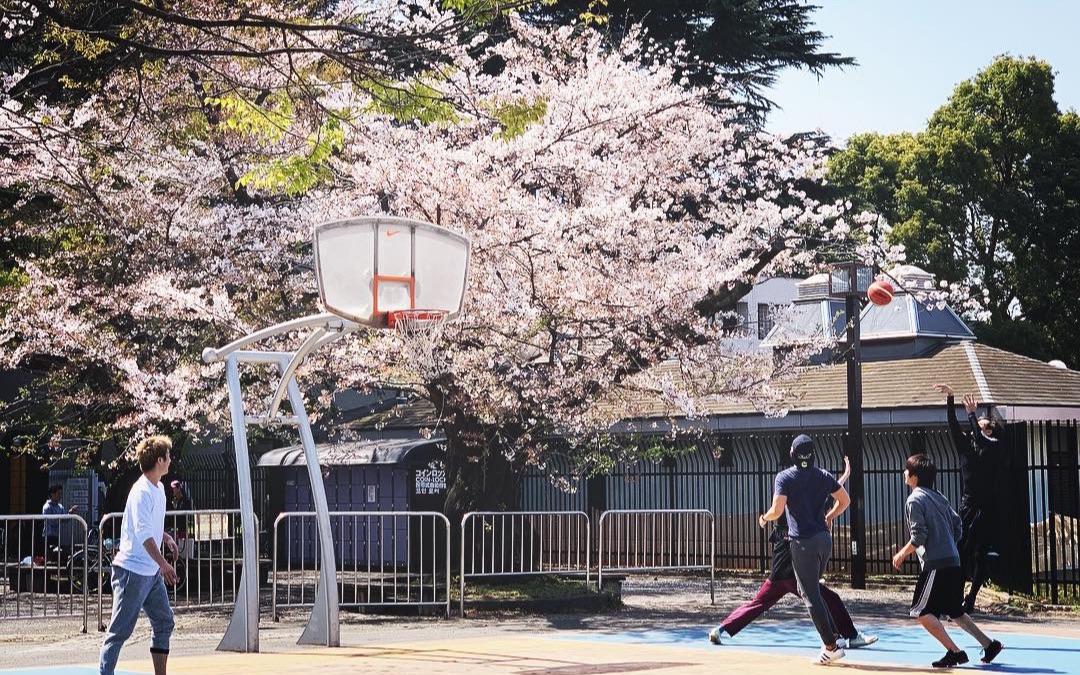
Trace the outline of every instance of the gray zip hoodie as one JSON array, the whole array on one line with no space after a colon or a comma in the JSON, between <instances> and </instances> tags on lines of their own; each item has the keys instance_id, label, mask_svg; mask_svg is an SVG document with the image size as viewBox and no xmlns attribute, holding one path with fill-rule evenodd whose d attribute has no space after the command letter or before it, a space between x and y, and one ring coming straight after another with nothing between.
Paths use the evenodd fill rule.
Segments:
<instances>
[{"instance_id":1,"label":"gray zip hoodie","mask_svg":"<svg viewBox=\"0 0 1080 675\"><path fill-rule=\"evenodd\" d=\"M953 509L946 497L936 490L920 487L915 487L905 502L910 530L910 540L919 555L923 570L927 571L959 566L960 560L957 545L961 535L962 526L960 517Z\"/></svg>"}]
</instances>

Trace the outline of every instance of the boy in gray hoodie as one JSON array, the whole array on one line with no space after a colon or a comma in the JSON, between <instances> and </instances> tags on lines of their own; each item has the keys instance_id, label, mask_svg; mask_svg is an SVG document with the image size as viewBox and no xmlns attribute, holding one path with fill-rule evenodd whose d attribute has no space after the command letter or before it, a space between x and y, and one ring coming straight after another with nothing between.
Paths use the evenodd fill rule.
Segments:
<instances>
[{"instance_id":1,"label":"boy in gray hoodie","mask_svg":"<svg viewBox=\"0 0 1080 675\"><path fill-rule=\"evenodd\" d=\"M911 539L893 556L892 564L898 571L907 557L914 552L918 553L922 570L917 581L910 612L931 635L947 648L945 656L931 664L938 668L949 668L969 662L967 654L956 645L945 630L940 617L947 616L979 642L983 649L982 663L990 663L1003 649L1002 643L985 635L965 612L963 605L964 576L961 568L957 544L961 536L961 519L941 493L933 489L937 469L928 455L916 454L907 459L904 471L904 481L912 490L905 504Z\"/></svg>"}]
</instances>

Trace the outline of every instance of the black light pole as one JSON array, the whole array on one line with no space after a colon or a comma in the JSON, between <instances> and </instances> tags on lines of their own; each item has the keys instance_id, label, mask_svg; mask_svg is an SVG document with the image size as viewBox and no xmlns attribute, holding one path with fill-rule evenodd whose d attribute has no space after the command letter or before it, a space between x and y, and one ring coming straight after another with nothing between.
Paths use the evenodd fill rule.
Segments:
<instances>
[{"instance_id":1,"label":"black light pole","mask_svg":"<svg viewBox=\"0 0 1080 675\"><path fill-rule=\"evenodd\" d=\"M850 488L851 506L851 588L864 589L866 576L864 478L862 443L862 384L861 380L860 299L867 291L873 280L873 268L857 261L833 264L829 277L829 295L845 298L846 336L847 344L846 363L848 426L845 442L845 453L851 464Z\"/></svg>"}]
</instances>

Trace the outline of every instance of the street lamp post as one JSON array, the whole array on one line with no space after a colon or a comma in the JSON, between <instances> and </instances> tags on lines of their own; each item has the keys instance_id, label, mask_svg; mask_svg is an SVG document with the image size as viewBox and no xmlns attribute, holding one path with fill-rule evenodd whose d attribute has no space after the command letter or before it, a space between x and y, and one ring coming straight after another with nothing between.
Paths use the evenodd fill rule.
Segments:
<instances>
[{"instance_id":1,"label":"street lamp post","mask_svg":"<svg viewBox=\"0 0 1080 675\"><path fill-rule=\"evenodd\" d=\"M829 276L829 295L845 298L847 352L846 361L848 428L845 440L845 452L851 464L850 490L851 504L851 588L864 589L866 577L864 475L862 444L862 384L861 380L860 297L864 296L873 280L874 269L858 260L833 264Z\"/></svg>"}]
</instances>

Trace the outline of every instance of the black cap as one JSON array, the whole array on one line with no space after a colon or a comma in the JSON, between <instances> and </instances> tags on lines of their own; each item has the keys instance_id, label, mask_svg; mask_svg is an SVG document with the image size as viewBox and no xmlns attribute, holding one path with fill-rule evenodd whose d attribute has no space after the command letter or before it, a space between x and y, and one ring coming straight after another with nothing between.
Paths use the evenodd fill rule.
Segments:
<instances>
[{"instance_id":1,"label":"black cap","mask_svg":"<svg viewBox=\"0 0 1080 675\"><path fill-rule=\"evenodd\" d=\"M790 451L790 456L794 464L800 468L808 468L814 464L816 449L816 444L808 435L802 434L793 440Z\"/></svg>"}]
</instances>

